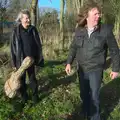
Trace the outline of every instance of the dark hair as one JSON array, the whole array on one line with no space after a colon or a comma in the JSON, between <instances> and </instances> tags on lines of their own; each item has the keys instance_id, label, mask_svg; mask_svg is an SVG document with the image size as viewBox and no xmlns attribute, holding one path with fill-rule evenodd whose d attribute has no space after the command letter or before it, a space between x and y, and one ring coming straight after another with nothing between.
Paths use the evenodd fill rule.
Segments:
<instances>
[{"instance_id":1,"label":"dark hair","mask_svg":"<svg viewBox=\"0 0 120 120\"><path fill-rule=\"evenodd\" d=\"M80 13L78 14L77 21L79 27L84 27L87 23L86 18L88 17L88 13L91 9L96 8L97 8L100 13L101 13L101 8L96 2L92 1L85 3L80 10Z\"/></svg>"}]
</instances>

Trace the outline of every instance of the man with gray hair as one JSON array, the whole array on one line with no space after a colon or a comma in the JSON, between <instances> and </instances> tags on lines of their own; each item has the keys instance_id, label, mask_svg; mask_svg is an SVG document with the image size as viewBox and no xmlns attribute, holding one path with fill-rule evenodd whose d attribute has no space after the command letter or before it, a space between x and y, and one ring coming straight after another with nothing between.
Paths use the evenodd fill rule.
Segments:
<instances>
[{"instance_id":1,"label":"man with gray hair","mask_svg":"<svg viewBox=\"0 0 120 120\"><path fill-rule=\"evenodd\" d=\"M17 18L16 21L18 23L14 29L13 31L11 43L11 56L12 64L15 69L18 69L21 65L22 62L25 57L29 56L35 59L33 60L35 61L33 65L29 67L24 74L21 79L21 88L19 89L21 96L23 104L27 103L28 97L26 86L26 80L25 82L26 77L26 73L27 71L30 83L30 86L32 90L32 99L35 104L38 102L38 88L37 81L35 75L35 65L39 65L38 64L43 66L44 62L43 56L42 53L42 47L38 32L36 28L30 24L30 14L28 10L24 9L19 13Z\"/></svg>"}]
</instances>

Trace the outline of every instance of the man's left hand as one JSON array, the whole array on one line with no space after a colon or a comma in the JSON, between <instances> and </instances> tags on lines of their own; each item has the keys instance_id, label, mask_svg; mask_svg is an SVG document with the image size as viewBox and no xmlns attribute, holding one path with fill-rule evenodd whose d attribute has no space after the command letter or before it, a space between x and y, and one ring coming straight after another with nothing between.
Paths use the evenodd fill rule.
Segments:
<instances>
[{"instance_id":1,"label":"man's left hand","mask_svg":"<svg viewBox=\"0 0 120 120\"><path fill-rule=\"evenodd\" d=\"M113 70L110 74L111 79L114 79L118 77L118 72L113 72Z\"/></svg>"}]
</instances>

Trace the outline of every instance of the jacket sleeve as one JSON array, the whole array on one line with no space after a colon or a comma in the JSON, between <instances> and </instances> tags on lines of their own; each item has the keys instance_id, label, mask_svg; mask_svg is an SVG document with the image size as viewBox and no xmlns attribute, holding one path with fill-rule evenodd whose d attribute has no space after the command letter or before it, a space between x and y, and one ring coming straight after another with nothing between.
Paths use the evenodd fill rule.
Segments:
<instances>
[{"instance_id":1,"label":"jacket sleeve","mask_svg":"<svg viewBox=\"0 0 120 120\"><path fill-rule=\"evenodd\" d=\"M38 62L36 63L40 64L40 62L44 60L43 56L42 47L41 41L37 30L36 28L34 29L35 33L34 32L35 36L34 34L35 38L38 48Z\"/></svg>"},{"instance_id":2,"label":"jacket sleeve","mask_svg":"<svg viewBox=\"0 0 120 120\"><path fill-rule=\"evenodd\" d=\"M11 58L11 63L13 67L16 67L16 53L15 55L16 51L15 38L15 32L13 30L12 35L10 44Z\"/></svg>"},{"instance_id":3,"label":"jacket sleeve","mask_svg":"<svg viewBox=\"0 0 120 120\"><path fill-rule=\"evenodd\" d=\"M112 62L112 71L115 72L119 72L120 63L119 52L118 44L117 43L114 35L112 31L112 29L109 29L107 33L107 41L108 47L110 54Z\"/></svg>"},{"instance_id":4,"label":"jacket sleeve","mask_svg":"<svg viewBox=\"0 0 120 120\"><path fill-rule=\"evenodd\" d=\"M69 54L68 54L67 63L66 64L72 64L73 61L76 55L77 47L76 47L76 35L73 37L73 40L70 46L70 49L69 49ZM76 33L75 33L76 34Z\"/></svg>"}]
</instances>

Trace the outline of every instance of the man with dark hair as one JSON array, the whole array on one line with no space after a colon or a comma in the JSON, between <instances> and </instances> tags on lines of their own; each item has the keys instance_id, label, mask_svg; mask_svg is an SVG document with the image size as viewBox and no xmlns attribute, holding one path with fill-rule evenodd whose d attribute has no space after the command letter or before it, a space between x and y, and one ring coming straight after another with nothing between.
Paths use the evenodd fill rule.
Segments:
<instances>
[{"instance_id":1,"label":"man with dark hair","mask_svg":"<svg viewBox=\"0 0 120 120\"><path fill-rule=\"evenodd\" d=\"M21 65L22 61L28 56L33 58L35 62L34 63L34 64L27 69L22 77L20 82L21 82L20 92L22 99L24 105L27 102L28 98L28 96L26 86L26 71L28 74L29 79L30 83L30 86L32 90L32 99L34 103L37 103L38 101L38 88L37 81L35 75L35 65L40 64L42 62L44 65L44 61L42 53L42 47L38 32L36 28L30 24L30 15L29 11L25 9L26 10L23 10L19 13L17 18L16 21L18 23L16 27L14 28L12 36L11 47L11 56L12 64L15 69L18 69Z\"/></svg>"},{"instance_id":2,"label":"man with dark hair","mask_svg":"<svg viewBox=\"0 0 120 120\"><path fill-rule=\"evenodd\" d=\"M84 116L89 120L100 120L99 105L99 99L100 87L102 80L104 67L105 59L105 45L107 44L111 57L112 61L112 70L110 74L111 79L115 79L118 75L120 63L119 58L119 49L116 41L112 31L112 28L108 25L103 24L99 22L101 15L100 11L101 12L100 8L97 4L93 3L91 4L86 4L86 6L83 6L83 9L81 14L79 14L78 26L76 29L74 39L71 45L67 61L67 64L65 70L67 74L70 74L71 70L71 62L72 64L74 58L76 57L76 60L78 64L79 70L78 68L78 73L80 85L80 96L82 100L83 104L82 105Z\"/></svg>"}]
</instances>

